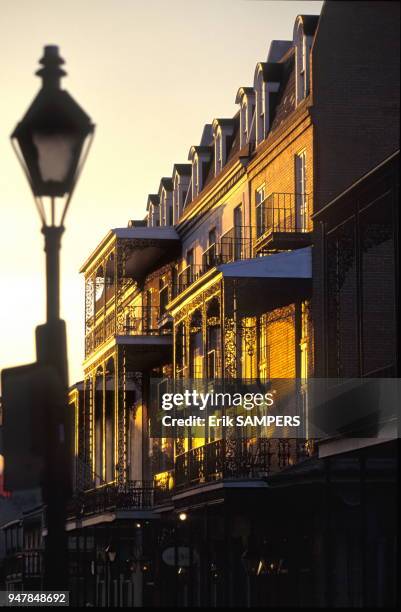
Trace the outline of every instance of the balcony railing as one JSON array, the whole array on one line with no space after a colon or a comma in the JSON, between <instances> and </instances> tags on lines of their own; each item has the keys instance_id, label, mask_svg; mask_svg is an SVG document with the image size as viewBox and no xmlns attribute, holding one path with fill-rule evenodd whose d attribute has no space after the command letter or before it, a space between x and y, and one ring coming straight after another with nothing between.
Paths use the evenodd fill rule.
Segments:
<instances>
[{"instance_id":1,"label":"balcony railing","mask_svg":"<svg viewBox=\"0 0 401 612\"><path fill-rule=\"evenodd\" d=\"M272 193L260 204L256 208L256 236L257 240L262 238L267 233L307 233L312 231L312 224L311 220L312 208L312 199L310 195L305 193Z\"/></svg>"},{"instance_id":2,"label":"balcony railing","mask_svg":"<svg viewBox=\"0 0 401 612\"><path fill-rule=\"evenodd\" d=\"M69 504L68 515L70 518L102 513L110 511L121 510L150 509L153 505L153 496L154 492L153 483L140 481L127 481L126 483L120 484L109 484L83 492L77 492Z\"/></svg>"},{"instance_id":3,"label":"balcony railing","mask_svg":"<svg viewBox=\"0 0 401 612\"><path fill-rule=\"evenodd\" d=\"M306 442L298 439L284 439L261 438L257 439L221 439L193 449L177 456L175 462L175 489L185 488L198 484L224 479L263 479L274 473L292 465L314 454L315 450L311 441Z\"/></svg>"},{"instance_id":4,"label":"balcony railing","mask_svg":"<svg viewBox=\"0 0 401 612\"><path fill-rule=\"evenodd\" d=\"M85 344L86 357L95 350L108 339L115 335L132 336L162 335L169 332L164 328L160 328L158 323L163 312L159 307L153 306L132 305L122 309L117 313L114 311L107 316L91 330L86 333Z\"/></svg>"},{"instance_id":5,"label":"balcony railing","mask_svg":"<svg viewBox=\"0 0 401 612\"><path fill-rule=\"evenodd\" d=\"M202 263L188 265L179 273L177 283L173 290L174 295L178 295L186 289L210 270L219 265L235 261L252 257L252 228L247 226L239 226L232 228L223 234L218 242L211 244L202 254Z\"/></svg>"}]
</instances>

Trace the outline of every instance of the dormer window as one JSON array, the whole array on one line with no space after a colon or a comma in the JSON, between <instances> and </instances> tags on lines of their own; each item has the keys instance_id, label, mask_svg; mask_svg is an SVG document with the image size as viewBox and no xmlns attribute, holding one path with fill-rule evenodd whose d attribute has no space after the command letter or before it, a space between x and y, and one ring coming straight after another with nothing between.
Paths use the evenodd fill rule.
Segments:
<instances>
[{"instance_id":1,"label":"dormer window","mask_svg":"<svg viewBox=\"0 0 401 612\"><path fill-rule=\"evenodd\" d=\"M294 30L293 41L295 49L295 62L296 84L296 103L298 104L310 94L310 53L313 40L313 36L318 20L317 16L305 16L299 15L295 21Z\"/></svg>"},{"instance_id":2,"label":"dormer window","mask_svg":"<svg viewBox=\"0 0 401 612\"><path fill-rule=\"evenodd\" d=\"M251 139L251 129L252 121L255 109L255 90L251 87L242 87L237 91L236 103L240 105L240 148L243 148Z\"/></svg>"},{"instance_id":3,"label":"dormer window","mask_svg":"<svg viewBox=\"0 0 401 612\"><path fill-rule=\"evenodd\" d=\"M222 169L223 165L222 136L221 129L218 129L215 136L215 175L217 175Z\"/></svg>"},{"instance_id":4,"label":"dormer window","mask_svg":"<svg viewBox=\"0 0 401 612\"><path fill-rule=\"evenodd\" d=\"M247 110L248 106L246 102L247 101L245 101L241 109L240 124L241 122L241 139L240 137L241 143L241 147L248 142L249 132L248 124L247 119Z\"/></svg>"},{"instance_id":5,"label":"dormer window","mask_svg":"<svg viewBox=\"0 0 401 612\"><path fill-rule=\"evenodd\" d=\"M149 227L157 227L160 225L159 204L159 198L158 194L150 194L148 197L147 207L147 211L148 215L147 218Z\"/></svg>"},{"instance_id":6,"label":"dormer window","mask_svg":"<svg viewBox=\"0 0 401 612\"><path fill-rule=\"evenodd\" d=\"M160 182L159 193L158 193L160 202L159 206L160 210L160 225L163 227L170 226L173 221L173 212L172 208L173 204L173 183L171 178L167 177L163 177Z\"/></svg>"},{"instance_id":7,"label":"dormer window","mask_svg":"<svg viewBox=\"0 0 401 612\"><path fill-rule=\"evenodd\" d=\"M200 182L199 179L199 159L197 155L195 155L193 160L192 167L192 199L193 199L198 195L200 190L199 187Z\"/></svg>"},{"instance_id":8,"label":"dormer window","mask_svg":"<svg viewBox=\"0 0 401 612\"><path fill-rule=\"evenodd\" d=\"M197 197L203 188L204 182L207 175L209 164L211 160L212 148L206 145L202 145L198 146L192 146L190 150L188 158L192 163L192 200Z\"/></svg>"},{"instance_id":9,"label":"dormer window","mask_svg":"<svg viewBox=\"0 0 401 612\"><path fill-rule=\"evenodd\" d=\"M259 145L266 137L270 129L272 105L271 98L271 94L278 92L280 85L280 81L282 68L282 64L271 62L265 63L258 63L256 67L255 74L254 87L256 95L256 107L255 111L256 125L256 144Z\"/></svg>"},{"instance_id":10,"label":"dormer window","mask_svg":"<svg viewBox=\"0 0 401 612\"><path fill-rule=\"evenodd\" d=\"M178 175L176 175L174 181L173 204L174 218L173 220L174 224L177 223L180 217L182 204L181 205L180 198L179 179Z\"/></svg>"},{"instance_id":11,"label":"dormer window","mask_svg":"<svg viewBox=\"0 0 401 612\"><path fill-rule=\"evenodd\" d=\"M192 169L190 164L175 164L173 171L173 225L178 223L182 213L191 179Z\"/></svg>"},{"instance_id":12,"label":"dormer window","mask_svg":"<svg viewBox=\"0 0 401 612\"><path fill-rule=\"evenodd\" d=\"M214 159L215 161L214 166L215 176L221 172L226 162L230 146L230 140L234 133L234 128L235 124L233 119L214 119L212 126L214 139Z\"/></svg>"}]
</instances>

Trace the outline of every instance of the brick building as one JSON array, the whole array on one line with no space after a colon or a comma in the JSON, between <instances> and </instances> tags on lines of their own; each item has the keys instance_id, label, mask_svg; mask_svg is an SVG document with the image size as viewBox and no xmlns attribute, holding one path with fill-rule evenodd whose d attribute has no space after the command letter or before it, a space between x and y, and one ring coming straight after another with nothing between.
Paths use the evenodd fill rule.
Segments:
<instances>
[{"instance_id":1,"label":"brick building","mask_svg":"<svg viewBox=\"0 0 401 612\"><path fill-rule=\"evenodd\" d=\"M177 163L147 199L145 219L129 221L128 227L111 229L80 268L85 277L85 353L83 381L71 387L70 400L75 416L75 491L68 515L72 599L75 604L105 606L280 606L385 605L395 602L394 525L395 443L366 436L330 437L318 441L305 430L300 438L274 437L266 427L242 439L216 429L172 437L151 436L152 382L196 380L256 380L261 384L286 380L304 420L309 418L314 377L329 379L399 375L395 306L398 293L395 258L398 249L396 156L398 108L396 62L396 4L371 2L325 2L321 16L298 15L290 40L273 40L265 61L256 64L252 85L239 87L235 97L239 110L233 117L215 118L203 127L200 140L189 148L188 163Z\"/></svg>"}]
</instances>

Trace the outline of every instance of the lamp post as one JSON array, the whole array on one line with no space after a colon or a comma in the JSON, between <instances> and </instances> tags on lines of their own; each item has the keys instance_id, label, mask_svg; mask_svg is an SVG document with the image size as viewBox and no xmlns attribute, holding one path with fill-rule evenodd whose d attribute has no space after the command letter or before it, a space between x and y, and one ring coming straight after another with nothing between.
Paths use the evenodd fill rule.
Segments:
<instances>
[{"instance_id":1,"label":"lamp post","mask_svg":"<svg viewBox=\"0 0 401 612\"><path fill-rule=\"evenodd\" d=\"M104 554L105 552L106 570L106 607L113 607L114 607L114 590L113 593L113 598L112 605L110 606L110 602L111 580L112 579L111 572L111 565L115 562L117 557L117 553L111 543L105 549Z\"/></svg>"},{"instance_id":2,"label":"lamp post","mask_svg":"<svg viewBox=\"0 0 401 612\"><path fill-rule=\"evenodd\" d=\"M42 80L42 86L23 118L17 125L11 136L11 141L31 188L42 226L44 236L46 260L46 323L36 329L37 363L50 367L54 375L54 392L48 398L43 425L46 429L44 456L45 468L42 481L43 497L46 508L47 534L45 540L44 567L44 589L49 590L68 590L68 564L67 541L65 529L67 500L71 491L72 438L68 408L68 373L65 323L60 318L60 285L59 256L65 217L78 179L87 156L94 132L94 126L88 116L65 90L61 89L60 79L67 74L60 68L65 61L59 56L58 47L52 45L44 47L44 54L40 62L42 66L36 73Z\"/></svg>"}]
</instances>

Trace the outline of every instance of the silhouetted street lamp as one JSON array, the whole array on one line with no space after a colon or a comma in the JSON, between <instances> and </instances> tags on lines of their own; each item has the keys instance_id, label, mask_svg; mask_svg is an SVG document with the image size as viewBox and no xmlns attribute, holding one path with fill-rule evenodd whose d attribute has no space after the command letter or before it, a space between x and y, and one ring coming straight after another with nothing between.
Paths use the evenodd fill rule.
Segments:
<instances>
[{"instance_id":1,"label":"silhouetted street lamp","mask_svg":"<svg viewBox=\"0 0 401 612\"><path fill-rule=\"evenodd\" d=\"M45 239L46 265L47 313L46 324L39 326L36 331L37 363L50 367L55 374L54 392L48 400L45 427L46 427L45 470L43 485L43 496L46 507L47 535L45 541L45 567L44 588L48 590L68 589L68 572L67 541L65 529L67 499L70 494L72 453L68 408L68 373L65 323L60 318L60 296L59 253L65 218L76 184L87 156L94 132L94 125L86 114L67 92L60 87L60 80L66 73L60 68L64 61L59 55L58 46L46 46L41 60L42 68L35 73L42 78L42 87L23 118L18 124L11 136L12 143L30 185L42 224L42 229Z\"/></svg>"}]
</instances>

